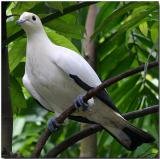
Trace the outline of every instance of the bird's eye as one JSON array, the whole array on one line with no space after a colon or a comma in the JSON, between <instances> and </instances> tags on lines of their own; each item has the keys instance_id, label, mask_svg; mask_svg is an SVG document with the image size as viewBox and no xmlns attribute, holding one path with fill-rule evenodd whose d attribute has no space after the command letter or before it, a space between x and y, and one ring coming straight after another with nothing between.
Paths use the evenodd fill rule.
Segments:
<instances>
[{"instance_id":1,"label":"bird's eye","mask_svg":"<svg viewBox=\"0 0 160 159\"><path fill-rule=\"evenodd\" d=\"M34 16L32 16L32 20L35 21L36 19L36 17Z\"/></svg>"}]
</instances>

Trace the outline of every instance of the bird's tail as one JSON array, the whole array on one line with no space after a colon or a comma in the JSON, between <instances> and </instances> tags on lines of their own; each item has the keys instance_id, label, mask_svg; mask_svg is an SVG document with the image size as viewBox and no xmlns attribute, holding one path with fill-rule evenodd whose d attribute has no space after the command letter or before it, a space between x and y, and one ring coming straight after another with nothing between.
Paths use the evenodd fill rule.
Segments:
<instances>
[{"instance_id":1,"label":"bird's tail","mask_svg":"<svg viewBox=\"0 0 160 159\"><path fill-rule=\"evenodd\" d=\"M129 123L129 122L124 119L119 119L124 121L122 122L117 122L122 124L123 124L123 125L116 127L117 126L113 127L105 126L103 125L104 128L113 136L125 147L129 150L133 151L134 150L139 146L144 143L150 143L154 141L154 138L149 134L145 132L140 129L135 127Z\"/></svg>"},{"instance_id":2,"label":"bird's tail","mask_svg":"<svg viewBox=\"0 0 160 159\"><path fill-rule=\"evenodd\" d=\"M84 112L81 115L88 119L88 120L93 121L98 124L99 124L105 129L120 143L129 150L134 150L139 146L144 143L150 143L154 141L154 138L149 134L145 132L140 129L135 127L132 125L117 112L116 112L111 108L108 106L107 106L99 100L95 98L95 104L91 110L90 112L86 112L86 116Z\"/></svg>"}]
</instances>

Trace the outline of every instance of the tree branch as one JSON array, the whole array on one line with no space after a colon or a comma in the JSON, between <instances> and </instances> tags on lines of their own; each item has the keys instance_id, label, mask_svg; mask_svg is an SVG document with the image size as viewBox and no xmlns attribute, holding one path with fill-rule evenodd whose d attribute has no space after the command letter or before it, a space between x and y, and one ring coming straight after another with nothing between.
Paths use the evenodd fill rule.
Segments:
<instances>
[{"instance_id":1,"label":"tree branch","mask_svg":"<svg viewBox=\"0 0 160 159\"><path fill-rule=\"evenodd\" d=\"M145 65L144 63L143 65L142 65L138 67L127 71L123 73L109 79L104 82L104 84L106 87L111 85L112 84L117 82L124 78L128 77L129 76L133 75L142 71L144 71ZM158 61L153 62L149 63L148 68L149 69L154 68L152 67L158 66L159 62L158 64Z\"/></svg>"},{"instance_id":2,"label":"tree branch","mask_svg":"<svg viewBox=\"0 0 160 159\"><path fill-rule=\"evenodd\" d=\"M85 34L85 38L82 45L84 50L84 57L94 70L95 70L96 62L96 56L95 45L94 41L90 39L91 35L94 33L96 17L97 13L97 8L95 4L94 4L89 7L85 24L85 28L86 32ZM80 153L79 157L82 158L84 157L95 158L97 153L97 136L98 135L94 134L83 140L81 140L80 149ZM81 123L81 130L82 130L90 126L90 124L85 123Z\"/></svg>"},{"instance_id":3,"label":"tree branch","mask_svg":"<svg viewBox=\"0 0 160 159\"><path fill-rule=\"evenodd\" d=\"M131 112L127 113L123 115L125 119L130 120L130 119L134 119L140 117L144 117L146 115L158 112L159 110L159 106L157 105L153 106L152 106L145 108L144 109Z\"/></svg>"},{"instance_id":4,"label":"tree branch","mask_svg":"<svg viewBox=\"0 0 160 159\"><path fill-rule=\"evenodd\" d=\"M3 155L7 156L6 152L12 152L12 140L13 122L13 118L11 102L10 96L9 83L9 73L8 56L8 49L6 45L5 47L1 48L2 56L2 114L1 118L2 122L2 148L2 155ZM7 39L6 24L6 10L9 5L10 2L2 2L2 12L1 17L3 25L2 26L2 40L6 40Z\"/></svg>"},{"instance_id":5,"label":"tree branch","mask_svg":"<svg viewBox=\"0 0 160 159\"><path fill-rule=\"evenodd\" d=\"M70 6L64 9L62 14L60 11L58 11L54 13L49 15L42 19L42 23L44 24L50 21L51 20L55 19L62 16L75 11L80 9L86 7L95 3L98 3L96 2L82 2L84 3L79 3L75 5ZM8 44L19 37L24 34L24 31L22 30L19 31L9 37L8 38L5 42L4 40L2 45L4 48L4 45Z\"/></svg>"},{"instance_id":6,"label":"tree branch","mask_svg":"<svg viewBox=\"0 0 160 159\"><path fill-rule=\"evenodd\" d=\"M48 158L55 157L63 151L77 142L82 139L99 131L103 130L103 128L99 125L93 124L95 125L92 125L88 128L87 128L80 132L75 134L64 141L58 145L56 146L48 152L48 154L44 157ZM135 111L124 114L123 115L124 118L128 120L137 118L142 117L146 115L158 112L159 106L157 105L153 106L151 106L147 108L140 110Z\"/></svg>"},{"instance_id":7,"label":"tree branch","mask_svg":"<svg viewBox=\"0 0 160 159\"><path fill-rule=\"evenodd\" d=\"M122 79L135 74L144 70L145 65L141 65L143 66L140 66L136 68L125 72L108 80L105 81L100 85L95 88L92 89L87 92L85 96L83 96L84 103L85 102L86 102L91 98L95 96L96 96L96 94L107 86L108 86ZM44 145L38 144L41 143L45 143L50 135L51 135L51 133L47 133L47 135L44 134L50 130L48 130L46 129L45 133L40 137L40 141L39 139L37 146L36 144L36 149L35 149L33 157L39 157L41 149L42 149ZM66 118L76 110L76 109L73 103L70 107L69 107L62 113L56 118L57 123L61 124L62 123L63 123ZM158 66L158 62L153 62L149 64L148 65L148 69L150 69L156 66Z\"/></svg>"}]
</instances>

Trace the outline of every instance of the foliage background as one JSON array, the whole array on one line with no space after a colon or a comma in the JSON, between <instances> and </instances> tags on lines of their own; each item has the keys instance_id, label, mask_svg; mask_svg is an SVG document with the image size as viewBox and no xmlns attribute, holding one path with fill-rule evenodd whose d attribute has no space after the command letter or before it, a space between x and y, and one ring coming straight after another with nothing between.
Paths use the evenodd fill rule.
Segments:
<instances>
[{"instance_id":1,"label":"foliage background","mask_svg":"<svg viewBox=\"0 0 160 159\"><path fill-rule=\"evenodd\" d=\"M92 38L95 42L97 58L96 59L96 70L100 78L104 80L119 74L127 70L152 61L158 60L158 2L98 2L96 4L98 12L96 17L95 32ZM26 38L25 34L22 34L11 40L8 47L9 51L10 85L11 98L14 115L13 144L13 152L17 152L28 158L32 153L38 138L45 128L47 122L54 114L43 109L29 94L22 84L22 79L24 72L25 60ZM123 113L147 107L158 103L158 69L154 68L125 79L109 87L108 91L116 105ZM55 44L67 47L83 55L84 55L83 46L83 41L85 33L85 22L88 10L88 6L74 12L65 15L50 21L44 24L47 33L49 37ZM133 152L128 151L119 144L107 133L103 131L97 134L98 139L97 144L98 150L97 157L154 157L158 155L158 115L154 114L131 121L135 125L149 132L155 137L156 141L151 144L144 144ZM63 13L64 9L72 5L78 4L78 2L11 2L7 10L7 15L15 14L19 15L25 11L33 12L44 18L49 14L59 12ZM53 146L61 142L74 133L80 131L80 125L73 121L68 120L48 141L42 152L42 156L48 152ZM8 39L13 36L21 29L16 23L18 16L7 18L7 33ZM78 142L58 156L61 157L78 157L80 153L79 144Z\"/></svg>"}]
</instances>

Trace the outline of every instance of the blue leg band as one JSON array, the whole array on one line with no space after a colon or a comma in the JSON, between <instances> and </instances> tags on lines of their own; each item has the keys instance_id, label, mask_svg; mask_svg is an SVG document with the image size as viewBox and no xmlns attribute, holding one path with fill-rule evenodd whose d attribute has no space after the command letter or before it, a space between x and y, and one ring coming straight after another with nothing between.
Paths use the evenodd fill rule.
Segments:
<instances>
[{"instance_id":1,"label":"blue leg band","mask_svg":"<svg viewBox=\"0 0 160 159\"><path fill-rule=\"evenodd\" d=\"M74 102L76 109L80 110L79 109L81 106L83 111L88 111L89 105L83 101L83 96L77 96L77 97Z\"/></svg>"},{"instance_id":2,"label":"blue leg band","mask_svg":"<svg viewBox=\"0 0 160 159\"><path fill-rule=\"evenodd\" d=\"M60 126L60 125L55 119L57 118L51 118L48 123L48 129L52 132L58 131L57 130Z\"/></svg>"}]
</instances>

